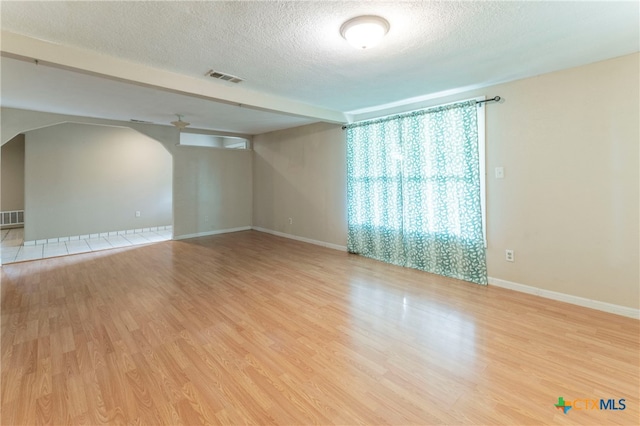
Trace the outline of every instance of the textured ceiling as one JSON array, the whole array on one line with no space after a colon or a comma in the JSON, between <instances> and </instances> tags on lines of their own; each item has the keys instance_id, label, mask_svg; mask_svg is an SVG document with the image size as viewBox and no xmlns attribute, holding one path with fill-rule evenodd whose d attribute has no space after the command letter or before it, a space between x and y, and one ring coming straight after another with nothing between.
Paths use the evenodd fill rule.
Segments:
<instances>
[{"instance_id":1,"label":"textured ceiling","mask_svg":"<svg viewBox=\"0 0 640 426\"><path fill-rule=\"evenodd\" d=\"M343 112L353 111L463 87L484 86L593 62L639 51L639 2L336 2L332 1L314 2L95 2L2 2L1 29L61 44L89 49L149 66L205 80L204 73L211 68L242 77L245 88ZM385 17L391 24L391 31L379 46L365 51L355 50L340 37L339 28L344 21L360 14L376 14Z\"/></svg>"}]
</instances>

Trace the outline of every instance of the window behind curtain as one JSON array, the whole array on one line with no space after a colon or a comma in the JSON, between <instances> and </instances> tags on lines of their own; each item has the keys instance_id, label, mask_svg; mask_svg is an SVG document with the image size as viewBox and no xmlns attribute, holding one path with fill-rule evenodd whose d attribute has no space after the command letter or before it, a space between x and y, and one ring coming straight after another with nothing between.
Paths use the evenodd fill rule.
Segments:
<instances>
[{"instance_id":1,"label":"window behind curtain","mask_svg":"<svg viewBox=\"0 0 640 426\"><path fill-rule=\"evenodd\" d=\"M484 246L477 106L475 101L470 101L352 125L347 129L347 150L349 251L403 266L407 266L486 285L486 264Z\"/></svg>"}]
</instances>

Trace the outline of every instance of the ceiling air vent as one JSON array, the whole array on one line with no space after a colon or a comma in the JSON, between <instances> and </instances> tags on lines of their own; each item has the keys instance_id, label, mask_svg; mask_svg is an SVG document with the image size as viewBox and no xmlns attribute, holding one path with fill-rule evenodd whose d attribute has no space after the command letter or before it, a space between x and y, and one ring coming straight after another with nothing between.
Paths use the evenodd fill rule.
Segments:
<instances>
[{"instance_id":1,"label":"ceiling air vent","mask_svg":"<svg viewBox=\"0 0 640 426\"><path fill-rule=\"evenodd\" d=\"M211 77L217 79L234 83L239 83L243 81L243 79L233 75L227 74L212 70L210 70L205 73L205 76Z\"/></svg>"},{"instance_id":2,"label":"ceiling air vent","mask_svg":"<svg viewBox=\"0 0 640 426\"><path fill-rule=\"evenodd\" d=\"M153 122L149 121L134 119L130 119L130 122L136 123L147 124L153 124Z\"/></svg>"}]
</instances>

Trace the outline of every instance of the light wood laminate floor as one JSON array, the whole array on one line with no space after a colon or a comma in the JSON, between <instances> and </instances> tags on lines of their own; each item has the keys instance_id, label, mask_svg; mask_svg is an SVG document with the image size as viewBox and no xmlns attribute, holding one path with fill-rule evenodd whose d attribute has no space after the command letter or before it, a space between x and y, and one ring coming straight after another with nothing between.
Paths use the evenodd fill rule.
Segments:
<instances>
[{"instance_id":1,"label":"light wood laminate floor","mask_svg":"<svg viewBox=\"0 0 640 426\"><path fill-rule=\"evenodd\" d=\"M632 424L638 424L639 321L498 288L474 285L253 231L76 255L2 266L1 424L245 424ZM566 400L625 398L625 411L582 409L580 403L566 414L554 407L561 395Z\"/></svg>"}]
</instances>

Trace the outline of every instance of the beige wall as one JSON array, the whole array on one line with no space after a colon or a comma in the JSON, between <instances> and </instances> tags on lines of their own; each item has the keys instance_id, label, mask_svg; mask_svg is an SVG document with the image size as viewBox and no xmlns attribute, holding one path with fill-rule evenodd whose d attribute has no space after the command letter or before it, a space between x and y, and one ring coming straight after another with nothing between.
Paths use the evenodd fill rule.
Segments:
<instances>
[{"instance_id":1,"label":"beige wall","mask_svg":"<svg viewBox=\"0 0 640 426\"><path fill-rule=\"evenodd\" d=\"M178 237L233 228L251 226L251 151L242 151L178 146L181 136L176 127L126 122L33 111L1 107L1 139L3 144L19 133L36 129L41 129L63 123L78 123L125 127L129 127L161 143L173 156L173 209L174 237ZM213 133L231 137L241 137L250 140L252 136L222 132L210 132L202 130L190 130L190 132L209 134ZM203 188L214 191L213 197L203 193ZM226 210L221 213L220 199L224 200ZM238 170L249 170L240 177ZM203 221L206 216L209 220L202 225L198 218ZM205 172L208 169L217 171ZM215 185L224 184L219 188Z\"/></svg>"},{"instance_id":2,"label":"beige wall","mask_svg":"<svg viewBox=\"0 0 640 426\"><path fill-rule=\"evenodd\" d=\"M485 95L503 97L504 103L488 105L486 115L488 269L491 277L553 291L633 308L640 308L639 281L639 147L640 143L639 54L624 57L508 83L428 102L425 106ZM346 238L344 133L338 126L318 124L255 136L254 141L254 225L303 237L344 245ZM504 261L504 249L515 249L515 263ZM494 179L494 167L505 167L505 179ZM287 218L293 216L294 224L288 225Z\"/></svg>"},{"instance_id":3,"label":"beige wall","mask_svg":"<svg viewBox=\"0 0 640 426\"><path fill-rule=\"evenodd\" d=\"M176 172L174 182L174 197L176 221L174 227L174 236L178 237L236 228L250 227L252 211L252 151L240 150L185 146L177 147L174 157L174 168Z\"/></svg>"},{"instance_id":4,"label":"beige wall","mask_svg":"<svg viewBox=\"0 0 640 426\"><path fill-rule=\"evenodd\" d=\"M635 308L640 307L639 282L639 147L640 139L639 58L637 54L498 86L494 92L506 98L505 104L490 107L487 114L488 171L499 165L505 166L505 180L489 179L488 206L489 271L492 276L564 293ZM504 262L504 248L515 249L516 263Z\"/></svg>"},{"instance_id":5,"label":"beige wall","mask_svg":"<svg viewBox=\"0 0 640 426\"><path fill-rule=\"evenodd\" d=\"M254 226L343 246L346 244L346 148L343 129L337 125L319 123L260 135L254 137L254 182L253 222ZM289 217L293 221L289 225Z\"/></svg>"},{"instance_id":6,"label":"beige wall","mask_svg":"<svg viewBox=\"0 0 640 426\"><path fill-rule=\"evenodd\" d=\"M25 240L30 240L168 225L172 224L172 159L170 153L158 142L129 128L67 123L42 129L26 132L25 178ZM135 216L136 211L142 212L140 217Z\"/></svg>"},{"instance_id":7,"label":"beige wall","mask_svg":"<svg viewBox=\"0 0 640 426\"><path fill-rule=\"evenodd\" d=\"M24 210L24 179L25 157L25 139L23 134L18 135L2 146L0 167L1 171L1 188L0 211Z\"/></svg>"}]
</instances>

